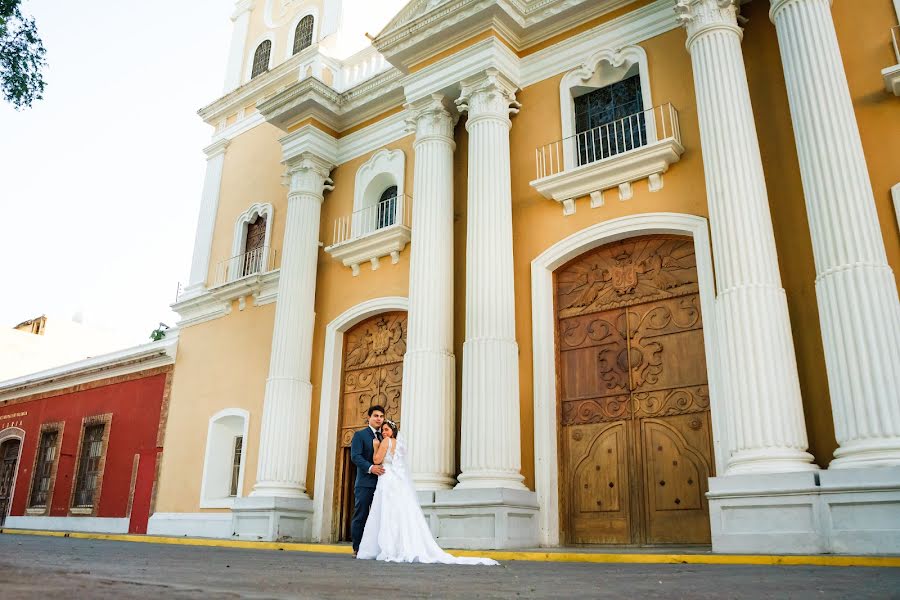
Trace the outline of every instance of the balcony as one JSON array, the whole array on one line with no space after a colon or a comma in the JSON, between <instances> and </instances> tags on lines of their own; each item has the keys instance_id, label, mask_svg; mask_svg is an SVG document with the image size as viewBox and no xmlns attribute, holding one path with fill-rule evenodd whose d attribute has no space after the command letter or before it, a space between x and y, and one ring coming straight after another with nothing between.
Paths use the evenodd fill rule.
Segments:
<instances>
[{"instance_id":1,"label":"balcony","mask_svg":"<svg viewBox=\"0 0 900 600\"><path fill-rule=\"evenodd\" d=\"M274 269L276 252L268 246L263 246L219 262L216 266L216 273L212 289L245 278L264 274Z\"/></svg>"},{"instance_id":2,"label":"balcony","mask_svg":"<svg viewBox=\"0 0 900 600\"><path fill-rule=\"evenodd\" d=\"M900 26L894 26L891 30L891 41L896 62L893 66L887 67L881 71L885 85L885 89L896 96L900 96Z\"/></svg>"},{"instance_id":3,"label":"balcony","mask_svg":"<svg viewBox=\"0 0 900 600\"><path fill-rule=\"evenodd\" d=\"M632 196L632 182L648 178L650 192L659 191L663 185L663 174L671 164L678 161L683 153L677 110L669 103L653 108L647 109L555 142L536 148L536 179L529 184L544 196L562 204L564 215L574 214L576 198L590 195L592 209L604 205L603 191L617 188L620 200L629 200Z\"/></svg>"},{"instance_id":4,"label":"balcony","mask_svg":"<svg viewBox=\"0 0 900 600\"><path fill-rule=\"evenodd\" d=\"M411 198L407 195L400 195L379 202L337 219L333 227L332 243L324 250L344 265L351 267L353 276L359 276L360 265L369 262L373 271L379 268L381 258L390 256L392 264L399 262L399 255L411 238Z\"/></svg>"}]
</instances>

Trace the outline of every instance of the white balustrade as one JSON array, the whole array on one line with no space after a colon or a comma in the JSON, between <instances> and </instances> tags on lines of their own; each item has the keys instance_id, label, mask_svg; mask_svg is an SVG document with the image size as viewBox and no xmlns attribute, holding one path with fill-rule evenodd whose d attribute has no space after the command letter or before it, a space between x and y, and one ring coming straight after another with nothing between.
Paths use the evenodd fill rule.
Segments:
<instances>
[{"instance_id":1,"label":"white balustrade","mask_svg":"<svg viewBox=\"0 0 900 600\"><path fill-rule=\"evenodd\" d=\"M411 227L411 197L407 195L400 195L379 202L374 205L355 211L351 214L336 219L333 227L332 246L364 237L380 230L395 226Z\"/></svg>"},{"instance_id":2,"label":"white balustrade","mask_svg":"<svg viewBox=\"0 0 900 600\"><path fill-rule=\"evenodd\" d=\"M276 252L268 246L262 246L246 252L229 258L218 263L216 269L216 274L214 286L219 286L252 275L261 274L274 270Z\"/></svg>"}]
</instances>

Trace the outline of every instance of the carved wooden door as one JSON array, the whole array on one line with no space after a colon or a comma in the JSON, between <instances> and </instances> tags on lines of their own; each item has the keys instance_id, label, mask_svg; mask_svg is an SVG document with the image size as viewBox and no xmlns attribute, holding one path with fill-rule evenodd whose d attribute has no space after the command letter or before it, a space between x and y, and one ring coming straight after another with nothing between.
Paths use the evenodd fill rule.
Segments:
<instances>
[{"instance_id":1,"label":"carved wooden door","mask_svg":"<svg viewBox=\"0 0 900 600\"><path fill-rule=\"evenodd\" d=\"M401 414L400 407L402 383L403 359L406 349L407 312L392 312L380 314L358 324L344 335L343 375L339 425L335 508L335 533L338 540L349 540L354 500L355 467L350 459L350 445L354 432L366 426L367 412L371 405L382 405L386 411L386 417L400 423Z\"/></svg>"},{"instance_id":2,"label":"carved wooden door","mask_svg":"<svg viewBox=\"0 0 900 600\"><path fill-rule=\"evenodd\" d=\"M12 501L12 484L15 476L21 442L17 439L5 441L0 447L0 527L4 524L7 515Z\"/></svg>"},{"instance_id":3,"label":"carved wooden door","mask_svg":"<svg viewBox=\"0 0 900 600\"><path fill-rule=\"evenodd\" d=\"M710 543L707 492L708 478L714 474L708 388L694 249L691 239L674 236L646 236L609 244L573 260L555 272L558 327L560 422L560 507L565 539L570 543L636 544L649 543Z\"/></svg>"}]
</instances>

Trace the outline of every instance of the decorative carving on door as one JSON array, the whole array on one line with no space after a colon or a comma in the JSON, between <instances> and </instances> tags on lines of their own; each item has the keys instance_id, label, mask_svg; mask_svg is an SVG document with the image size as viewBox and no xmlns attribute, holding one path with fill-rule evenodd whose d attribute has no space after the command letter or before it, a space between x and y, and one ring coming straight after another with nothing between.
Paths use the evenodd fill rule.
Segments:
<instances>
[{"instance_id":1,"label":"decorative carving on door","mask_svg":"<svg viewBox=\"0 0 900 600\"><path fill-rule=\"evenodd\" d=\"M556 273L559 363L561 482L570 482L560 496L565 538L572 543L709 543L708 508L705 497L708 479L713 473L708 389L694 250L690 238L660 235L628 239L598 248L561 267Z\"/></svg>"}]
</instances>

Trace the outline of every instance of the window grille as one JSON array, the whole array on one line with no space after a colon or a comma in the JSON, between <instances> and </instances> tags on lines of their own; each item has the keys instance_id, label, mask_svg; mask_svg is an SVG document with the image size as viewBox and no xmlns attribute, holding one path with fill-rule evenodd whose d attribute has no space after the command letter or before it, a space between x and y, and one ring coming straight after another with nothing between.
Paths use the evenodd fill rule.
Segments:
<instances>
[{"instance_id":1,"label":"window grille","mask_svg":"<svg viewBox=\"0 0 900 600\"><path fill-rule=\"evenodd\" d=\"M574 99L576 134L578 150L578 166L597 161L628 150L645 145L647 141L645 116L639 75L634 75L623 80L585 94Z\"/></svg>"},{"instance_id":2,"label":"window grille","mask_svg":"<svg viewBox=\"0 0 900 600\"><path fill-rule=\"evenodd\" d=\"M393 225L396 219L397 194L398 190L397 186L389 186L382 194L378 203L376 221L378 229Z\"/></svg>"},{"instance_id":3,"label":"window grille","mask_svg":"<svg viewBox=\"0 0 900 600\"><path fill-rule=\"evenodd\" d=\"M251 79L267 71L269 67L269 62L272 44L270 40L265 40L256 49L254 56Z\"/></svg>"},{"instance_id":4,"label":"window grille","mask_svg":"<svg viewBox=\"0 0 900 600\"><path fill-rule=\"evenodd\" d=\"M308 47L312 45L314 19L312 15L307 15L300 20L295 30L293 49L293 54L296 54Z\"/></svg>"},{"instance_id":5,"label":"window grille","mask_svg":"<svg viewBox=\"0 0 900 600\"><path fill-rule=\"evenodd\" d=\"M46 430L41 435L38 453L38 460L34 475L30 501L30 507L47 507L48 497L53 467L56 459L56 445L59 433L57 430Z\"/></svg>"},{"instance_id":6,"label":"window grille","mask_svg":"<svg viewBox=\"0 0 900 600\"><path fill-rule=\"evenodd\" d=\"M89 508L94 505L97 482L100 472L100 465L103 449L103 436L106 424L86 425L82 442L73 504L74 508Z\"/></svg>"},{"instance_id":7,"label":"window grille","mask_svg":"<svg viewBox=\"0 0 900 600\"><path fill-rule=\"evenodd\" d=\"M237 496L239 482L240 468L242 452L242 436L235 436L234 447L232 459L232 471L230 489L230 496L233 497Z\"/></svg>"}]
</instances>

